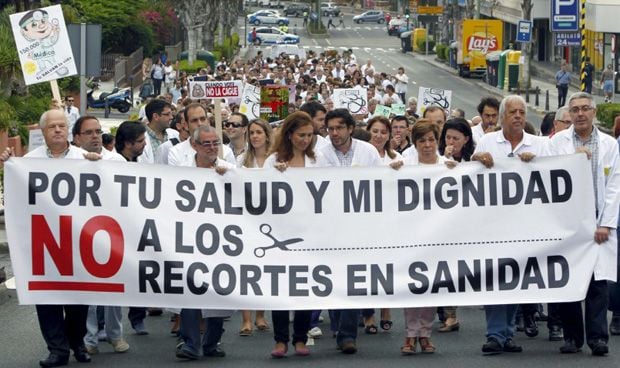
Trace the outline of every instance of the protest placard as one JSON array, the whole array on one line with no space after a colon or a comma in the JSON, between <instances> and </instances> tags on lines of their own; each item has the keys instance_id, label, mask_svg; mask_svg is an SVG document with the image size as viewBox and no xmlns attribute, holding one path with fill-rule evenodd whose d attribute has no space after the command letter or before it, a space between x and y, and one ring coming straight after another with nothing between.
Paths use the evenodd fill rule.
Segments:
<instances>
[{"instance_id":1,"label":"protest placard","mask_svg":"<svg viewBox=\"0 0 620 368\"><path fill-rule=\"evenodd\" d=\"M189 88L190 98L195 99L224 98L237 97L241 96L243 86L241 81L237 80L233 81L189 81Z\"/></svg>"},{"instance_id":2,"label":"protest placard","mask_svg":"<svg viewBox=\"0 0 620 368\"><path fill-rule=\"evenodd\" d=\"M250 120L256 119L260 117L260 90L261 88L248 83L244 85L239 111L245 115Z\"/></svg>"},{"instance_id":3,"label":"protest placard","mask_svg":"<svg viewBox=\"0 0 620 368\"><path fill-rule=\"evenodd\" d=\"M438 106L445 110L449 110L451 105L452 91L439 88L419 87L418 96L417 115L422 116L426 108L432 105Z\"/></svg>"},{"instance_id":4,"label":"protest placard","mask_svg":"<svg viewBox=\"0 0 620 368\"><path fill-rule=\"evenodd\" d=\"M374 115L372 116L383 116L387 118L389 118L392 111L390 107L383 105L376 105Z\"/></svg>"},{"instance_id":5,"label":"protest placard","mask_svg":"<svg viewBox=\"0 0 620 368\"><path fill-rule=\"evenodd\" d=\"M55 80L61 78L76 75L77 71L61 7L60 4L10 15L10 20L24 78L26 85L30 85L42 82Z\"/></svg>"},{"instance_id":6,"label":"protest placard","mask_svg":"<svg viewBox=\"0 0 620 368\"><path fill-rule=\"evenodd\" d=\"M289 91L288 86L271 85L267 86L261 87L260 112L260 118L270 123L277 121L282 120L288 116Z\"/></svg>"},{"instance_id":7,"label":"protest placard","mask_svg":"<svg viewBox=\"0 0 620 368\"><path fill-rule=\"evenodd\" d=\"M359 114L364 115L368 114L368 109L367 90L359 88L340 88L338 89L334 89L332 96L334 104L334 108L345 108L352 114Z\"/></svg>"}]
</instances>

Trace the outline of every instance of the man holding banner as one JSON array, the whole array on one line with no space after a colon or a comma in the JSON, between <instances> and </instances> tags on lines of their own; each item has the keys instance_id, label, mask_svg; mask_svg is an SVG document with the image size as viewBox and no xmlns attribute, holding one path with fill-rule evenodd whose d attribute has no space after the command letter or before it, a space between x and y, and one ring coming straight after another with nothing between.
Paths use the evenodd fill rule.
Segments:
<instances>
[{"instance_id":1,"label":"man holding banner","mask_svg":"<svg viewBox=\"0 0 620 368\"><path fill-rule=\"evenodd\" d=\"M568 103L569 111L573 125L555 135L550 142L550 152L555 155L586 153L591 164L596 209L597 227L594 232L594 239L599 247L599 258L590 282L585 299L585 339L594 356L602 356L608 353L607 343L609 338L607 322L608 293L607 288L607 280L615 281L617 274L617 241L615 230L618 220L618 208L620 204L620 172L618 168L620 157L616 141L609 136L600 132L593 124L596 113L596 103L589 93L579 92L571 96ZM560 317L563 323L565 344L560 349L561 353L575 353L580 351L584 341L584 325L581 301L559 304Z\"/></svg>"},{"instance_id":2,"label":"man holding banner","mask_svg":"<svg viewBox=\"0 0 620 368\"><path fill-rule=\"evenodd\" d=\"M526 101L520 96L513 95L504 97L499 108L499 120L502 130L487 134L480 140L471 161L479 161L488 168L494 167L494 159L518 157L525 162L531 161L534 157L548 155L546 139L528 134L524 131L526 112ZM522 347L514 343L513 339L515 332L515 318L518 305L514 304L500 304L498 305L485 305L487 328L487 341L482 347L482 352L486 355L498 354L504 352L522 352Z\"/></svg>"}]
</instances>

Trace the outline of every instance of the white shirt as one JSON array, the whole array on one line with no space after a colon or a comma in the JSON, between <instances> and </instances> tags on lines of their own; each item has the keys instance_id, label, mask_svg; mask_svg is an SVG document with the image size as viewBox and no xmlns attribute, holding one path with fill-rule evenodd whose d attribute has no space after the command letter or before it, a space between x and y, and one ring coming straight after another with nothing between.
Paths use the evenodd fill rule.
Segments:
<instances>
[{"instance_id":1,"label":"white shirt","mask_svg":"<svg viewBox=\"0 0 620 368\"><path fill-rule=\"evenodd\" d=\"M325 159L323 155L319 152L315 152L315 160L311 159L309 156L305 155L304 158L304 167L325 167L330 166L328 162ZM277 162L277 153L272 153L274 154L269 155L264 163L263 168L273 168Z\"/></svg>"},{"instance_id":2,"label":"white shirt","mask_svg":"<svg viewBox=\"0 0 620 368\"><path fill-rule=\"evenodd\" d=\"M345 71L342 69L338 70L334 68L331 73L334 78L339 78L342 80L344 79L345 75Z\"/></svg>"},{"instance_id":3,"label":"white shirt","mask_svg":"<svg viewBox=\"0 0 620 368\"><path fill-rule=\"evenodd\" d=\"M113 151L108 151L108 150L104 148L103 147L101 151L102 159L103 160L116 161L127 162L127 161L122 155L118 154L115 150Z\"/></svg>"},{"instance_id":4,"label":"white shirt","mask_svg":"<svg viewBox=\"0 0 620 368\"><path fill-rule=\"evenodd\" d=\"M401 104L403 103L398 95L395 93L390 96L387 93L383 95L381 102L381 104L386 105L389 103L390 104Z\"/></svg>"},{"instance_id":5,"label":"white shirt","mask_svg":"<svg viewBox=\"0 0 620 368\"><path fill-rule=\"evenodd\" d=\"M187 164L193 160L196 153L192 147L190 143L190 139L188 139L183 142L176 145L171 148L168 153L168 164L175 166L192 166ZM234 166L236 165L236 160L233 153L231 149L225 145L221 147L223 148L224 160Z\"/></svg>"},{"instance_id":6,"label":"white shirt","mask_svg":"<svg viewBox=\"0 0 620 368\"><path fill-rule=\"evenodd\" d=\"M352 144L350 149L353 150L353 157L351 166L382 166L383 162L374 146L367 142L366 142L352 138ZM322 148L320 151L328 162L329 166L333 166L337 167L341 165L337 155L336 154L336 150L332 143Z\"/></svg>"},{"instance_id":7,"label":"white shirt","mask_svg":"<svg viewBox=\"0 0 620 368\"><path fill-rule=\"evenodd\" d=\"M482 123L479 123L471 129L472 131L472 137L474 141L474 143L478 144L478 143L482 137L486 134L484 130L483 131Z\"/></svg>"},{"instance_id":8,"label":"white shirt","mask_svg":"<svg viewBox=\"0 0 620 368\"><path fill-rule=\"evenodd\" d=\"M548 145L549 139L546 137L539 137L523 132L523 138L513 151L512 145L505 137L502 130L486 134L479 142L476 147L475 153L483 152L487 152L491 154L493 158L505 158L518 155L524 152L529 152L534 154L537 156L549 156Z\"/></svg>"},{"instance_id":9,"label":"white shirt","mask_svg":"<svg viewBox=\"0 0 620 368\"><path fill-rule=\"evenodd\" d=\"M403 161L403 158L401 154L395 151L394 152L395 156L394 158L390 158L386 151L386 153L384 155L381 159L382 159L383 164L388 165L394 162Z\"/></svg>"},{"instance_id":10,"label":"white shirt","mask_svg":"<svg viewBox=\"0 0 620 368\"><path fill-rule=\"evenodd\" d=\"M395 88L396 93L407 93L408 77L406 74L395 74L394 77L396 81Z\"/></svg>"},{"instance_id":11,"label":"white shirt","mask_svg":"<svg viewBox=\"0 0 620 368\"><path fill-rule=\"evenodd\" d=\"M84 159L84 154L88 152L80 148L69 144L69 151L64 158L69 159ZM47 154L48 146L45 144L27 153L24 157L35 158L49 158Z\"/></svg>"},{"instance_id":12,"label":"white shirt","mask_svg":"<svg viewBox=\"0 0 620 368\"><path fill-rule=\"evenodd\" d=\"M74 106L69 107L71 108L67 108L63 109L68 121L68 138L71 142L73 138L72 133L75 122L80 118L80 114L78 108Z\"/></svg>"}]
</instances>

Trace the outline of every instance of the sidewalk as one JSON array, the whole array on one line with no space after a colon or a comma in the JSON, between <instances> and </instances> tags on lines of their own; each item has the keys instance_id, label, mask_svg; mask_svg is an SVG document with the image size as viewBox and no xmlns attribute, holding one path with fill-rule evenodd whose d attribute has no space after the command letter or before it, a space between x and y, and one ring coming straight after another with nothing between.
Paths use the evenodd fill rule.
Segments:
<instances>
[{"instance_id":1,"label":"sidewalk","mask_svg":"<svg viewBox=\"0 0 620 368\"><path fill-rule=\"evenodd\" d=\"M540 89L539 106L535 106L535 94L531 92L528 107L540 114L546 114L545 105L546 92L549 91L549 111L555 111L557 108L557 103L558 95L554 80L555 73L549 69L555 67L549 63L540 63L532 61L532 67L531 90ZM408 52L408 54L444 70L457 75L457 70L452 68L447 64L442 62L437 59L435 54L426 55L414 52ZM517 93L512 91L502 90L487 83L482 79L471 78L470 81L480 88L485 90L490 93L501 97L507 95ZM567 96L579 91L578 79L576 79L571 82ZM598 105L604 103L604 97L600 94L600 90L594 89L594 99Z\"/></svg>"}]
</instances>

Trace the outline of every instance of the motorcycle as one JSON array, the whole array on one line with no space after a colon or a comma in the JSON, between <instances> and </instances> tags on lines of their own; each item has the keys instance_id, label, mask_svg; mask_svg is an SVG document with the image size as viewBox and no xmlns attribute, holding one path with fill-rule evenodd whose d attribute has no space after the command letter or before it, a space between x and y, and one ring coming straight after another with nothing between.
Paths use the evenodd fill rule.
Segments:
<instances>
[{"instance_id":1,"label":"motorcycle","mask_svg":"<svg viewBox=\"0 0 620 368\"><path fill-rule=\"evenodd\" d=\"M120 89L116 87L110 92L102 92L96 100L93 96L94 91L100 86L96 81L91 81L91 89L87 93L87 105L89 108L104 109L106 108L106 99L107 101L107 105L109 109L116 109L121 113L127 113L132 106L131 99L131 88L124 88Z\"/></svg>"}]
</instances>

